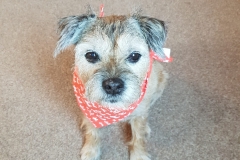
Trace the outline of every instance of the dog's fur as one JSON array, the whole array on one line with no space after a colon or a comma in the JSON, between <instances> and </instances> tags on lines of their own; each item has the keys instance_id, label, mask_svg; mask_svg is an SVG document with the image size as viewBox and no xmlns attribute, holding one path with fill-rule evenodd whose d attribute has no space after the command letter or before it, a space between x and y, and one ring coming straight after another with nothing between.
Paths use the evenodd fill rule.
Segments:
<instances>
[{"instance_id":1,"label":"dog's fur","mask_svg":"<svg viewBox=\"0 0 240 160\"><path fill-rule=\"evenodd\" d=\"M135 14L127 16L117 16L97 17L93 12L78 16L72 16L61 19L59 23L60 36L57 47L55 51L55 56L71 45L75 45L75 65L78 69L80 78L85 86L86 90L85 97L91 101L96 102L107 107L114 107L125 108L134 102L139 98L141 91L141 85L146 75L147 70L149 66L149 53L150 49L156 52L161 58L165 58L162 47L166 37L166 28L164 22L156 19ZM130 124L132 133L132 137L129 143L130 157L131 160L149 160L150 158L144 147L147 135L151 132L147 122L148 110L161 95L166 83L167 75L159 62L154 61L152 71L145 96L142 101L132 114L123 120ZM82 125L84 132L84 143L81 152L81 160L97 160L100 156L100 129L95 128L84 115ZM103 81L109 78L116 78L121 79L124 83L124 91L118 95L110 95L105 92L102 86ZM94 63L90 63L85 56L88 51L97 53L99 57L98 61ZM132 63L128 61L128 56L134 52L141 54L139 61Z\"/></svg>"}]
</instances>

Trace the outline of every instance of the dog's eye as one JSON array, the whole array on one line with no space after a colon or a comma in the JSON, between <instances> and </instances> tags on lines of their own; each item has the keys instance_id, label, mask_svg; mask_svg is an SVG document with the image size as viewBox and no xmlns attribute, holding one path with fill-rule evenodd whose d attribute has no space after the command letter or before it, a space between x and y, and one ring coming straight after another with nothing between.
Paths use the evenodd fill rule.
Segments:
<instances>
[{"instance_id":1,"label":"dog's eye","mask_svg":"<svg viewBox=\"0 0 240 160\"><path fill-rule=\"evenodd\" d=\"M97 53L93 51L89 51L85 54L85 58L86 58L88 62L92 63L96 63L99 59L99 57Z\"/></svg>"},{"instance_id":2,"label":"dog's eye","mask_svg":"<svg viewBox=\"0 0 240 160\"><path fill-rule=\"evenodd\" d=\"M138 62L141 57L141 56L142 55L137 52L133 52L128 56L127 60L132 63L134 63Z\"/></svg>"}]
</instances>

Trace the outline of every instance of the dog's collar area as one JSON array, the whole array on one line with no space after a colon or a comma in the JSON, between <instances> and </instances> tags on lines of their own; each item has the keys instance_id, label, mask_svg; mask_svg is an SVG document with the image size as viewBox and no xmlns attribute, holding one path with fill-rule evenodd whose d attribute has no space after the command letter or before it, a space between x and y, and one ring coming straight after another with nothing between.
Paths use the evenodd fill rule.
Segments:
<instances>
[{"instance_id":1,"label":"dog's collar area","mask_svg":"<svg viewBox=\"0 0 240 160\"><path fill-rule=\"evenodd\" d=\"M149 78L151 73L153 60L154 59L161 62L171 62L172 60L168 54L169 53L170 55L170 50L168 49L164 49L167 58L165 59L161 59L155 52L151 50L150 53L150 61L146 76L142 83L141 88L141 92L140 96L137 101L136 101L130 105L127 109L124 109L110 108L102 106L95 102L91 102L87 100L84 95L85 93L85 88L83 84L79 78L77 68L75 68L75 70L73 74L73 85L74 91L77 101L78 104L82 111L85 115L92 123L96 128L100 128L120 121L127 117L128 116L135 110L142 100L144 96L146 91Z\"/></svg>"}]
</instances>

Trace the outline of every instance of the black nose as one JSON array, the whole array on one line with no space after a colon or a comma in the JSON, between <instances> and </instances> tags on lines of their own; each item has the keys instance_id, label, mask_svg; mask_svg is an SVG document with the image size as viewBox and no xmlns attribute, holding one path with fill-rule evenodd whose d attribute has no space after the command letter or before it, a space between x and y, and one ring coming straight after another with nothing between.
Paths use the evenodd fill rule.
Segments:
<instances>
[{"instance_id":1,"label":"black nose","mask_svg":"<svg viewBox=\"0 0 240 160\"><path fill-rule=\"evenodd\" d=\"M107 79L102 82L102 86L103 88L106 92L108 94L114 95L122 93L122 92L124 89L124 82L119 78L110 78L108 79Z\"/></svg>"}]
</instances>

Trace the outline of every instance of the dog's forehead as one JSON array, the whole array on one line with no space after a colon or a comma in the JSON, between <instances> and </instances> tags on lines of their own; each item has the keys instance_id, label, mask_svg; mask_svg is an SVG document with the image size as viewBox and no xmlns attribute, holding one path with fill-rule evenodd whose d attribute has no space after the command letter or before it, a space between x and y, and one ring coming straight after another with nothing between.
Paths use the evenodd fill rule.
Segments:
<instances>
[{"instance_id":1,"label":"dog's forehead","mask_svg":"<svg viewBox=\"0 0 240 160\"><path fill-rule=\"evenodd\" d=\"M89 48L96 51L105 52L117 51L122 50L120 52L126 53L126 51L133 51L137 50L146 49L147 45L136 20L133 19L129 16L116 16L112 15L114 16L103 17L98 19L93 26L83 38L80 44L83 43L87 43L93 47L94 48Z\"/></svg>"},{"instance_id":2,"label":"dog's forehead","mask_svg":"<svg viewBox=\"0 0 240 160\"><path fill-rule=\"evenodd\" d=\"M111 24L116 22L119 21L125 21L130 17L128 17L124 15L110 15L112 16L99 17L98 19L107 24Z\"/></svg>"},{"instance_id":3,"label":"dog's forehead","mask_svg":"<svg viewBox=\"0 0 240 160\"><path fill-rule=\"evenodd\" d=\"M141 37L142 35L137 21L129 16L119 16L111 15L113 16L102 17L102 18L100 17L96 23L96 31L102 32L103 33L107 35L113 42L117 40L119 36L120 36L123 34L130 34L132 35Z\"/></svg>"}]
</instances>

